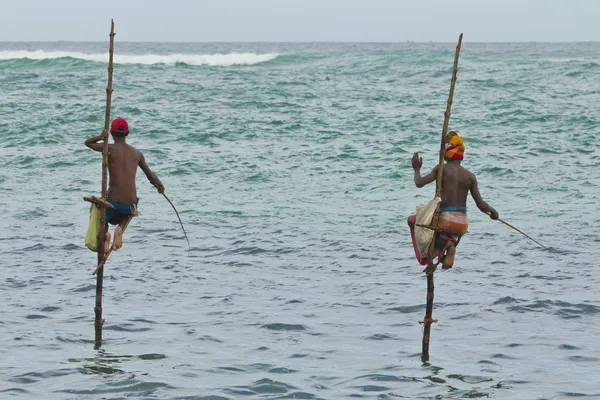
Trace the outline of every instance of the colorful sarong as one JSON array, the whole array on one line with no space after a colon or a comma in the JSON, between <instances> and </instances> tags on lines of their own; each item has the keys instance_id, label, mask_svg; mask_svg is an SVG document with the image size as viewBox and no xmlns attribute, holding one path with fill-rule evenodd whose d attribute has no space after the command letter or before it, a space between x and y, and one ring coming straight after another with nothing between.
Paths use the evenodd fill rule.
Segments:
<instances>
[{"instance_id":1,"label":"colorful sarong","mask_svg":"<svg viewBox=\"0 0 600 400\"><path fill-rule=\"evenodd\" d=\"M450 240L456 245L461 235L467 232L468 228L468 219L466 209L466 207L457 206L441 207L440 209L439 226L440 230L439 235L443 240Z\"/></svg>"},{"instance_id":2,"label":"colorful sarong","mask_svg":"<svg viewBox=\"0 0 600 400\"><path fill-rule=\"evenodd\" d=\"M441 211L439 218L439 225L440 231L455 234L464 234L468 229L468 219L466 211Z\"/></svg>"}]
</instances>

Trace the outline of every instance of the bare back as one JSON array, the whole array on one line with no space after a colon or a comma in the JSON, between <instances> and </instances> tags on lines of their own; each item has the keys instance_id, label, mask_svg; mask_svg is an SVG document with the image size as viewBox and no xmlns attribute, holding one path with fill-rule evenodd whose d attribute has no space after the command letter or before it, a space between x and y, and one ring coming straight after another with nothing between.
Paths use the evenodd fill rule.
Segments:
<instances>
[{"instance_id":1,"label":"bare back","mask_svg":"<svg viewBox=\"0 0 600 400\"><path fill-rule=\"evenodd\" d=\"M138 150L131 146L123 142L109 145L108 167L110 176L108 192L108 199L117 203L124 205L131 205L136 203L137 196L136 181L136 175L141 156Z\"/></svg>"},{"instance_id":2,"label":"bare back","mask_svg":"<svg viewBox=\"0 0 600 400\"><path fill-rule=\"evenodd\" d=\"M469 171L464 168L458 163L449 162L444 165L443 172L442 201L441 206L459 206L466 207L467 197L474 181L474 175Z\"/></svg>"}]
</instances>

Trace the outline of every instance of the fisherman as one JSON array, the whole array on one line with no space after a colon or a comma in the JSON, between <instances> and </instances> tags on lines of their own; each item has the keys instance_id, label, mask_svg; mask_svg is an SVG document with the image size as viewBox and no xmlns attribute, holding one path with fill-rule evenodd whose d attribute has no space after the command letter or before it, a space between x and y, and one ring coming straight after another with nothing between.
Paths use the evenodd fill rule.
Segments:
<instances>
[{"instance_id":1,"label":"fisherman","mask_svg":"<svg viewBox=\"0 0 600 400\"><path fill-rule=\"evenodd\" d=\"M114 208L106 207L106 222L116 226L114 233L113 247L116 251L122 247L124 230L132 217L138 214L137 207L139 200L136 189L136 175L138 166L142 169L150 182L157 188L159 193L164 193L165 188L157 176L151 171L146 162L143 154L132 146L127 144L125 138L129 133L128 122L122 118L117 118L112 121L110 131L115 144L108 144L108 159L109 183L107 200ZM102 153L104 145L100 141L104 142L108 141L108 132L104 131L101 135L89 138L85 142L85 146ZM109 251L110 234L106 228L105 253Z\"/></svg>"},{"instance_id":2,"label":"fisherman","mask_svg":"<svg viewBox=\"0 0 600 400\"><path fill-rule=\"evenodd\" d=\"M439 231L435 237L435 248L439 253L438 259L442 260L443 269L452 268L458 243L461 236L468 230L468 221L466 207L467 196L469 191L479 210L488 213L493 220L498 219L499 215L497 211L483 200L479 191L476 176L471 172L461 166L465 150L463 138L454 131L450 131L446 136L445 163L443 170L441 199L439 221ZM439 165L435 166L429 174L421 176L420 172L422 161L417 151L412 158L412 164L414 171L414 184L420 188L430 183L435 182L437 178ZM414 227L414 216L410 217L408 223Z\"/></svg>"}]
</instances>

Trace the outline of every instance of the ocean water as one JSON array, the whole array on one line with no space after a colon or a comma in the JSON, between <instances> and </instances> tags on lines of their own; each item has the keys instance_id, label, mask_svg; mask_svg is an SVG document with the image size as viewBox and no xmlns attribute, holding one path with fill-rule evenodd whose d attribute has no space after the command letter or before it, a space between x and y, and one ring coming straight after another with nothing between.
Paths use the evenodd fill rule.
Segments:
<instances>
[{"instance_id":1,"label":"ocean water","mask_svg":"<svg viewBox=\"0 0 600 400\"><path fill-rule=\"evenodd\" d=\"M191 243L189 250L173 209L139 173L140 216L134 219L125 236L125 245L106 263L104 283L104 340L101 349L94 349L95 255L84 246L90 208L82 196L100 194L101 155L84 147L83 140L103 130L108 43L0 43L0 268L0 398L5 399L427 399L466 398L529 399L600 398L600 301L598 188L600 184L600 43L533 44L463 44L450 126L466 139L465 167L477 174L481 194L506 220L549 247L548 251L482 213L468 200L470 229L460 244L454 269L437 274L429 364L420 359L426 281L412 249L406 218L434 195L434 185L416 189L409 158L418 150L424 158L424 172L434 167L450 81L455 43L349 44L234 44L121 43L116 36L112 117L125 117L130 123L129 143L141 150L179 211Z\"/></svg>"}]
</instances>

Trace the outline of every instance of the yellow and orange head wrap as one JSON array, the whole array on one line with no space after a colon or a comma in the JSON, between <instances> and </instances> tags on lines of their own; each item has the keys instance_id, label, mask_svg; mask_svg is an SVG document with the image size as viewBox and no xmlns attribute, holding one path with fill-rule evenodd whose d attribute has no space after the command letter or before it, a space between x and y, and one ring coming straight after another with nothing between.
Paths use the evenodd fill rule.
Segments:
<instances>
[{"instance_id":1,"label":"yellow and orange head wrap","mask_svg":"<svg viewBox=\"0 0 600 400\"><path fill-rule=\"evenodd\" d=\"M446 159L453 159L462 160L464 156L465 148L462 137L458 135L455 131L450 131L446 136L446 146L445 155Z\"/></svg>"}]
</instances>

